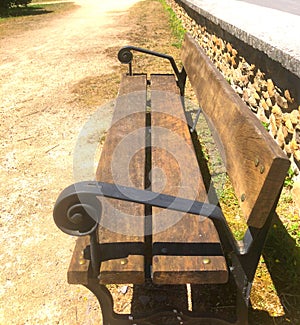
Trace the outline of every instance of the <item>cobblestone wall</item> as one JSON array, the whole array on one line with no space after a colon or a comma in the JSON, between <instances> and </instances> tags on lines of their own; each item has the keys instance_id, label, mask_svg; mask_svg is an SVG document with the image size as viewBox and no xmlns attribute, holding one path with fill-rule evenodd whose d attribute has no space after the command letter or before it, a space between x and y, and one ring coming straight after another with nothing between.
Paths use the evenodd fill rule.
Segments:
<instances>
[{"instance_id":1,"label":"cobblestone wall","mask_svg":"<svg viewBox=\"0 0 300 325\"><path fill-rule=\"evenodd\" d=\"M299 174L300 160L300 106L291 95L289 89L280 89L271 79L267 79L264 72L259 69L259 67L246 61L230 43L212 34L208 33L205 26L200 26L192 19L187 14L174 0L167 0L168 4L182 22L184 28L188 32L197 40L208 56L220 71L221 71L225 78L245 102L251 110L264 125L275 140L282 149L290 158L292 168L295 174Z\"/></svg>"}]
</instances>

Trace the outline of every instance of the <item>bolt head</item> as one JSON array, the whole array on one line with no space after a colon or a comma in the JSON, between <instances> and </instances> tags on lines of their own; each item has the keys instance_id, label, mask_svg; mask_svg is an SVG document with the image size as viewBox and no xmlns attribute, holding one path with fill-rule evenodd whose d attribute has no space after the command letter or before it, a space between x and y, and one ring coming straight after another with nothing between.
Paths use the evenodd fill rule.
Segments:
<instances>
[{"instance_id":1,"label":"bolt head","mask_svg":"<svg viewBox=\"0 0 300 325\"><path fill-rule=\"evenodd\" d=\"M86 264L86 260L84 258L80 258L79 260L79 264L82 265Z\"/></svg>"},{"instance_id":2,"label":"bolt head","mask_svg":"<svg viewBox=\"0 0 300 325\"><path fill-rule=\"evenodd\" d=\"M167 248L162 248L161 251L164 255L165 254L168 252Z\"/></svg>"},{"instance_id":3,"label":"bolt head","mask_svg":"<svg viewBox=\"0 0 300 325\"><path fill-rule=\"evenodd\" d=\"M122 259L120 263L122 264L120 265L126 265L128 263L128 259L124 258L126 259Z\"/></svg>"},{"instance_id":4,"label":"bolt head","mask_svg":"<svg viewBox=\"0 0 300 325\"><path fill-rule=\"evenodd\" d=\"M211 260L208 258L204 258L202 262L204 262L202 263L206 265L211 263Z\"/></svg>"}]
</instances>

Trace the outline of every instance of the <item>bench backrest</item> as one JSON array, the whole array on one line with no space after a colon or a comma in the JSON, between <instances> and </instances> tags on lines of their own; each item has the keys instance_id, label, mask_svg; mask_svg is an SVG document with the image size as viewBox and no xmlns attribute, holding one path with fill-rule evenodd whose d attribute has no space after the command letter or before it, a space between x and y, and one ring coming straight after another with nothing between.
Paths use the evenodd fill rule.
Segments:
<instances>
[{"instance_id":1,"label":"bench backrest","mask_svg":"<svg viewBox=\"0 0 300 325\"><path fill-rule=\"evenodd\" d=\"M186 33L182 51L182 59L184 68L207 120L212 129L213 135L218 145L223 160L239 201L241 208L249 226L259 228L263 226L279 194L289 166L289 160L259 121L235 92L217 69L210 61L198 44L190 35Z\"/></svg>"}]
</instances>

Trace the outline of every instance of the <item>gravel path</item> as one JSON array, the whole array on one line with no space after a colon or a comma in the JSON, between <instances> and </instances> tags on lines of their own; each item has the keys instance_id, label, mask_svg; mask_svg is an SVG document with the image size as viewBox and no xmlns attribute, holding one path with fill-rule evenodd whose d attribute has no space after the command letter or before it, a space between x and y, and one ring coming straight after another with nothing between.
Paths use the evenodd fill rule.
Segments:
<instances>
[{"instance_id":1,"label":"gravel path","mask_svg":"<svg viewBox=\"0 0 300 325\"><path fill-rule=\"evenodd\" d=\"M73 151L79 131L93 111L77 105L70 88L88 76L95 76L110 72L118 63L114 57L107 57L105 50L109 47L120 46L126 44L126 33L131 26L120 26L119 17L126 14L126 10L139 0L104 0L100 1L82 0L75 2L80 6L77 10L51 21L47 25L33 31L27 31L0 40L0 97L1 174L0 257L2 262L0 280L0 324L93 324L100 321L94 297L84 288L68 285L66 281L66 273L75 239L60 232L52 222L52 209L57 196L62 189L73 182L72 167ZM111 111L103 111L103 128L109 123Z\"/></svg>"}]
</instances>

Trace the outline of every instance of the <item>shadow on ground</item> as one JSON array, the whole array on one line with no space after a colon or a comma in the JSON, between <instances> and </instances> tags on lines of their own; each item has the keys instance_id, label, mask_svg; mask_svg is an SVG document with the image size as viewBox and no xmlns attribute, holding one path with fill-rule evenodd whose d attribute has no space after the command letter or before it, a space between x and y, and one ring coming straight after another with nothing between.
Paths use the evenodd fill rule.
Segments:
<instances>
[{"instance_id":1,"label":"shadow on ground","mask_svg":"<svg viewBox=\"0 0 300 325\"><path fill-rule=\"evenodd\" d=\"M17 17L30 16L47 14L52 12L54 11L46 10L45 8L37 6L28 6L26 7L14 7L7 10L4 10L4 12L0 12L0 17L4 18L11 17Z\"/></svg>"},{"instance_id":2,"label":"shadow on ground","mask_svg":"<svg viewBox=\"0 0 300 325\"><path fill-rule=\"evenodd\" d=\"M266 313L259 311L251 310L250 315L252 320L252 324L273 324L300 324L300 249L296 244L295 240L290 236L279 218L277 214L274 217L274 221L273 226L270 230L263 252L263 256L278 296L283 307L284 308L285 316L281 317L271 317Z\"/></svg>"},{"instance_id":3,"label":"shadow on ground","mask_svg":"<svg viewBox=\"0 0 300 325\"><path fill-rule=\"evenodd\" d=\"M280 317L271 317L268 312L249 307L249 325L281 325L285 324L294 325L300 324L300 249L296 244L295 240L291 237L277 215L275 213L273 225L270 230L263 253L264 259L281 303L284 309L285 315ZM191 298L192 308L194 312L202 313L206 311L230 322L234 322L235 308L235 286L232 280L228 284L222 285L195 285L191 286ZM147 312L151 309L154 311L164 306L165 308L172 306L178 310L187 311L189 307L186 290L185 286L157 286L150 284L146 286L135 286L134 291L132 305L133 314L139 314Z\"/></svg>"}]
</instances>

